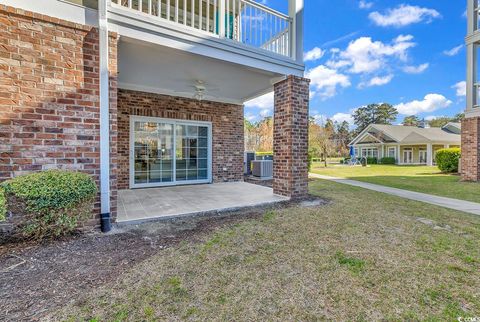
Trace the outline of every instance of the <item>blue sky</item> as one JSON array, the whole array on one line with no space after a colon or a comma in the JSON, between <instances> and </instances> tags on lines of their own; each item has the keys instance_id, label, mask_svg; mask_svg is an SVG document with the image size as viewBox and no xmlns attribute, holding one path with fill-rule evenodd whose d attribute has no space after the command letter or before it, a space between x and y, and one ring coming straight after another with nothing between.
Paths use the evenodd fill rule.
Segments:
<instances>
[{"instance_id":1,"label":"blue sky","mask_svg":"<svg viewBox=\"0 0 480 322\"><path fill-rule=\"evenodd\" d=\"M351 114L354 109L370 103L387 102L397 107L400 112L398 123L407 115L414 115L428 119L436 116L453 115L463 111L465 103L465 48L463 44L466 31L466 1L386 0L305 0L305 42L306 76L312 79L310 111L318 120L329 118L339 121L352 121ZM273 113L273 95L269 94L247 103L244 114L248 120L257 120ZM287 0L263 0L267 5L283 12L287 12Z\"/></svg>"}]
</instances>

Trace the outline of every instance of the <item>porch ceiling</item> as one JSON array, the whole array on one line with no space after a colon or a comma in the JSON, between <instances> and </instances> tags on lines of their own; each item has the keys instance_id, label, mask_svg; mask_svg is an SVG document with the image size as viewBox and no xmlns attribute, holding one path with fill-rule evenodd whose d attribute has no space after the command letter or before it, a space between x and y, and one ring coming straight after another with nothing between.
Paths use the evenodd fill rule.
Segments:
<instances>
[{"instance_id":1,"label":"porch ceiling","mask_svg":"<svg viewBox=\"0 0 480 322\"><path fill-rule=\"evenodd\" d=\"M195 85L198 80L205 83L206 90L204 99L237 104L242 104L246 101L273 90L273 84L282 79L284 75L248 67L241 65L191 53L128 38L121 36L118 47L118 57L119 87L121 88L192 98L195 94Z\"/></svg>"},{"instance_id":2,"label":"porch ceiling","mask_svg":"<svg viewBox=\"0 0 480 322\"><path fill-rule=\"evenodd\" d=\"M117 222L139 221L150 220L156 218L174 217L184 215L190 215L212 211L217 211L268 204L288 200L288 198L273 194L273 189L258 185L241 182L236 182L232 183L221 183L201 185L180 186L127 190L120 190L119 193L118 215Z\"/></svg>"}]
</instances>

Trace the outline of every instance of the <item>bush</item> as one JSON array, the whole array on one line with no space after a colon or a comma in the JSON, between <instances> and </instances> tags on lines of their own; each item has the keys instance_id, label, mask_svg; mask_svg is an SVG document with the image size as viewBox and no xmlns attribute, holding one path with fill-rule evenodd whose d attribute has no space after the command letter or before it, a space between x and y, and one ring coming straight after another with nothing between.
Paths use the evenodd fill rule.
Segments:
<instances>
[{"instance_id":1,"label":"bush","mask_svg":"<svg viewBox=\"0 0 480 322\"><path fill-rule=\"evenodd\" d=\"M376 164L378 163L378 159L375 157L368 157L367 160L367 164Z\"/></svg>"},{"instance_id":2,"label":"bush","mask_svg":"<svg viewBox=\"0 0 480 322\"><path fill-rule=\"evenodd\" d=\"M380 164L388 165L392 165L396 164L396 159L393 157L384 157L380 160Z\"/></svg>"},{"instance_id":3,"label":"bush","mask_svg":"<svg viewBox=\"0 0 480 322\"><path fill-rule=\"evenodd\" d=\"M83 173L55 170L39 172L17 177L2 183L1 187L5 190L7 201L7 206L12 215L11 219L15 232L26 238L39 239L49 237L56 237L70 233L76 229L78 224L91 216L95 197L97 193L97 186L91 177Z\"/></svg>"},{"instance_id":4,"label":"bush","mask_svg":"<svg viewBox=\"0 0 480 322\"><path fill-rule=\"evenodd\" d=\"M435 160L439 169L443 172L447 173L451 173L458 172L459 160L461 156L461 152L460 148L450 148L446 149L442 149L437 151L436 155Z\"/></svg>"},{"instance_id":5,"label":"bush","mask_svg":"<svg viewBox=\"0 0 480 322\"><path fill-rule=\"evenodd\" d=\"M6 206L6 199L4 190L1 187L0 190L0 221L4 221L6 218L7 209Z\"/></svg>"}]
</instances>

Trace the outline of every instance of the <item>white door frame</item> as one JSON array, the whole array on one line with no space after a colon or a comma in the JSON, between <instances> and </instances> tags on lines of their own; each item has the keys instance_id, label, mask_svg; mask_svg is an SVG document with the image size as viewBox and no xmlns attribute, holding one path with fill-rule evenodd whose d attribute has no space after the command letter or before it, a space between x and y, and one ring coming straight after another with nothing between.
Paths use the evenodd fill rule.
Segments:
<instances>
[{"instance_id":1,"label":"white door frame","mask_svg":"<svg viewBox=\"0 0 480 322\"><path fill-rule=\"evenodd\" d=\"M402 158L403 164L413 164L413 148L404 148L403 151ZM409 158L411 162L405 162L406 160L405 156L407 152L410 154L410 158Z\"/></svg>"},{"instance_id":2,"label":"white door frame","mask_svg":"<svg viewBox=\"0 0 480 322\"><path fill-rule=\"evenodd\" d=\"M176 119L168 119L164 118L130 115L129 152L129 177L130 175L129 185L130 189L137 188L160 187L181 185L204 184L212 182L212 123L203 121L195 121ZM134 179L135 170L134 163L134 122L144 122L165 123L173 125L173 141L172 174L173 172L172 182L149 183L135 184ZM176 125L183 125L204 126L208 128L207 149L207 179L195 180L176 181Z\"/></svg>"}]
</instances>

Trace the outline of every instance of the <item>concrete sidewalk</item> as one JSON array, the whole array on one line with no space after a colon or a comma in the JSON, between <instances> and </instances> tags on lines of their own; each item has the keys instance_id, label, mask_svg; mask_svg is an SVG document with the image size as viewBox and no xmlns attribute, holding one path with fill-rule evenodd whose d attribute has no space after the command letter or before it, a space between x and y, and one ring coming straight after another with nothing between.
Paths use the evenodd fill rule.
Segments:
<instances>
[{"instance_id":1,"label":"concrete sidewalk","mask_svg":"<svg viewBox=\"0 0 480 322\"><path fill-rule=\"evenodd\" d=\"M335 182L363 188L396 196L408 199L422 202L468 213L478 215L480 215L480 203L477 203L439 196L405 190L374 184L363 182L342 178L333 177L310 173L309 176L312 178L316 178Z\"/></svg>"}]
</instances>

